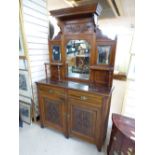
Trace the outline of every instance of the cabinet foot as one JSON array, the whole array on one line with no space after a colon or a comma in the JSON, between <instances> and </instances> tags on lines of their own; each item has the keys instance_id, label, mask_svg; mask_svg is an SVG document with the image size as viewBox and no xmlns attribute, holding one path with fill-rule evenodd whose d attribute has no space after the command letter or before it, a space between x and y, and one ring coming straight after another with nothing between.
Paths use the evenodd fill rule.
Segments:
<instances>
[{"instance_id":1,"label":"cabinet foot","mask_svg":"<svg viewBox=\"0 0 155 155\"><path fill-rule=\"evenodd\" d=\"M44 126L45 125L41 124L41 128L44 128Z\"/></svg>"},{"instance_id":2,"label":"cabinet foot","mask_svg":"<svg viewBox=\"0 0 155 155\"><path fill-rule=\"evenodd\" d=\"M101 148L98 148L98 151L101 152Z\"/></svg>"},{"instance_id":3,"label":"cabinet foot","mask_svg":"<svg viewBox=\"0 0 155 155\"><path fill-rule=\"evenodd\" d=\"M69 135L65 135L66 138L69 139Z\"/></svg>"},{"instance_id":4,"label":"cabinet foot","mask_svg":"<svg viewBox=\"0 0 155 155\"><path fill-rule=\"evenodd\" d=\"M97 149L100 153L102 149L102 146L100 147L97 146Z\"/></svg>"}]
</instances>

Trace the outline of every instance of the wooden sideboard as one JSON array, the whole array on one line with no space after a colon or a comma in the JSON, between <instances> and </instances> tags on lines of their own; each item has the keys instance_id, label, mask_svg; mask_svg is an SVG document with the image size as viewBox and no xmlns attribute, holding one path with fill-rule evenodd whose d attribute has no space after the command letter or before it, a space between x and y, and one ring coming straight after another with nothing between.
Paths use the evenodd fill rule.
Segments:
<instances>
[{"instance_id":1,"label":"wooden sideboard","mask_svg":"<svg viewBox=\"0 0 155 155\"><path fill-rule=\"evenodd\" d=\"M38 93L41 121L41 127L47 127L54 128L64 133L67 138L70 136L75 136L88 141L92 143L95 143L99 151L101 151L101 148L106 136L108 119L110 106L111 95L112 91L111 88L100 87L91 84L87 84L79 83L71 81L61 82L57 81L53 81L49 79L48 79L37 82Z\"/></svg>"},{"instance_id":2,"label":"wooden sideboard","mask_svg":"<svg viewBox=\"0 0 155 155\"><path fill-rule=\"evenodd\" d=\"M49 40L50 77L37 83L39 107L40 110L41 126L51 127L64 133L65 137L76 136L80 138L96 144L99 151L100 151L106 136L109 112L111 102L113 75L117 38L111 39L104 35L102 33L97 24L97 17L101 12L101 6L97 4L91 4L89 5L50 11L50 14L56 18L58 22L58 26L60 27L60 31L53 39ZM47 64L45 64L45 68L47 68Z\"/></svg>"},{"instance_id":3,"label":"wooden sideboard","mask_svg":"<svg viewBox=\"0 0 155 155\"><path fill-rule=\"evenodd\" d=\"M111 134L110 141L107 150L107 154L110 155L135 155L135 120L131 118L117 114L113 114L112 117L113 124Z\"/></svg>"}]
</instances>

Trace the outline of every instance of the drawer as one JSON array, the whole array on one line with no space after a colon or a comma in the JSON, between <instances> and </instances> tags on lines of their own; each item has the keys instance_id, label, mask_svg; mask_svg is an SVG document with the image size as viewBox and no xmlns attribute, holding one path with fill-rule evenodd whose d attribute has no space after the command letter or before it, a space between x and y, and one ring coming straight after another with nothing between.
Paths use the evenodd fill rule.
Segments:
<instances>
[{"instance_id":1,"label":"drawer","mask_svg":"<svg viewBox=\"0 0 155 155\"><path fill-rule=\"evenodd\" d=\"M46 93L50 95L51 94L52 95L61 96L65 96L65 91L63 89L55 87L49 86L40 85L39 88L40 91L44 93Z\"/></svg>"},{"instance_id":2,"label":"drawer","mask_svg":"<svg viewBox=\"0 0 155 155\"><path fill-rule=\"evenodd\" d=\"M68 97L71 99L76 99L82 101L83 101L94 104L102 104L102 96L91 93L79 92L80 91L69 90L68 93Z\"/></svg>"}]
</instances>

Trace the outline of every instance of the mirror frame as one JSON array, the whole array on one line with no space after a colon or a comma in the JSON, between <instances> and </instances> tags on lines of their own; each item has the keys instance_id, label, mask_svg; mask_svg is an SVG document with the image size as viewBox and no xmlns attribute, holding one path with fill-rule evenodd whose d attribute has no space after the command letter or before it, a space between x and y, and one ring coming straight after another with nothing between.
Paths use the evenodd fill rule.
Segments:
<instances>
[{"instance_id":1,"label":"mirror frame","mask_svg":"<svg viewBox=\"0 0 155 155\"><path fill-rule=\"evenodd\" d=\"M91 46L87 40L83 39L70 39L67 43L65 47L66 51L65 49L66 60L67 70L67 75L65 75L69 78L75 78L80 79L89 80L90 74L90 52ZM67 49L68 49L67 47L70 43L72 41L79 41L79 45L79 46L84 43L89 51L88 55L89 59L88 67L89 71L88 74L84 74L87 76L85 78L83 74L83 73L75 73L76 74L77 74L77 78L75 75L75 77L73 76L69 76L69 71L68 73L69 66L74 67L73 65L69 65L68 67L67 63L68 65L68 58ZM73 57L75 58L75 65L78 69L79 65L77 64L77 60L79 61L82 60L78 58L82 58L79 56L83 55L87 56L86 53L79 53L82 52L78 49L77 48L76 55L75 53ZM80 43L80 41L81 41L83 42ZM72 72L73 74L74 74L74 72ZM75 42L74 45L76 44Z\"/></svg>"},{"instance_id":2,"label":"mirror frame","mask_svg":"<svg viewBox=\"0 0 155 155\"><path fill-rule=\"evenodd\" d=\"M111 46L110 45L97 45L97 63L98 65L109 65L110 64ZM100 56L99 55L100 53L99 53L99 49L98 48L99 46L103 48L105 47L105 48L108 47L109 49L108 49L108 57L107 60L108 60L108 63L107 63L106 62L104 63L104 62L99 63L99 60L100 58L99 58ZM106 54L106 53L105 54ZM105 55L106 56L106 55ZM106 61L106 60L105 61Z\"/></svg>"},{"instance_id":3,"label":"mirror frame","mask_svg":"<svg viewBox=\"0 0 155 155\"><path fill-rule=\"evenodd\" d=\"M52 47L51 46L52 52L52 61L55 62L61 62L61 58L62 60L61 55L61 46L59 45L51 45ZM54 47L58 47L59 49L59 60L55 60L54 57L54 53L53 49Z\"/></svg>"},{"instance_id":4,"label":"mirror frame","mask_svg":"<svg viewBox=\"0 0 155 155\"><path fill-rule=\"evenodd\" d=\"M90 57L92 56L93 48L95 52L95 49L93 45L93 38L92 40L93 35L91 34L86 34L88 35L82 34L80 36L78 35L68 35L64 37L64 44L63 48L64 46L65 61L65 78L66 80L79 81L88 83L91 78L91 71L90 67L94 62L93 63L94 59L93 61L94 58ZM67 62L66 53L66 47L68 43L70 40L83 40L87 41L87 42L90 46L90 50L89 55L90 59L89 60L89 78L87 79L82 78L70 77L68 75L68 69L67 64L66 60Z\"/></svg>"},{"instance_id":5,"label":"mirror frame","mask_svg":"<svg viewBox=\"0 0 155 155\"><path fill-rule=\"evenodd\" d=\"M104 42L97 41L96 44L96 52L95 57L96 61L96 65L101 66L110 66L114 64L112 64L113 60L111 59L113 59L112 55L114 54L112 54L114 51L114 44L111 42L106 41ZM102 63L98 63L98 46L110 46L110 52L109 59L109 63L107 64Z\"/></svg>"}]
</instances>

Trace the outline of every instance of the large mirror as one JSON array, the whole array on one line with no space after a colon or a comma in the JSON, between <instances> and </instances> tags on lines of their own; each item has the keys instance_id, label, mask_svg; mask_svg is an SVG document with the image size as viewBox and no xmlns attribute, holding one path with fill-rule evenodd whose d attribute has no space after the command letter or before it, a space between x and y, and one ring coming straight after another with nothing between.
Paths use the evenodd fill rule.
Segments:
<instances>
[{"instance_id":1,"label":"large mirror","mask_svg":"<svg viewBox=\"0 0 155 155\"><path fill-rule=\"evenodd\" d=\"M85 40L71 40L67 43L66 48L66 55L67 71L67 76L71 78L77 78L84 79L88 80L89 78L89 71L90 55L90 44Z\"/></svg>"}]
</instances>

